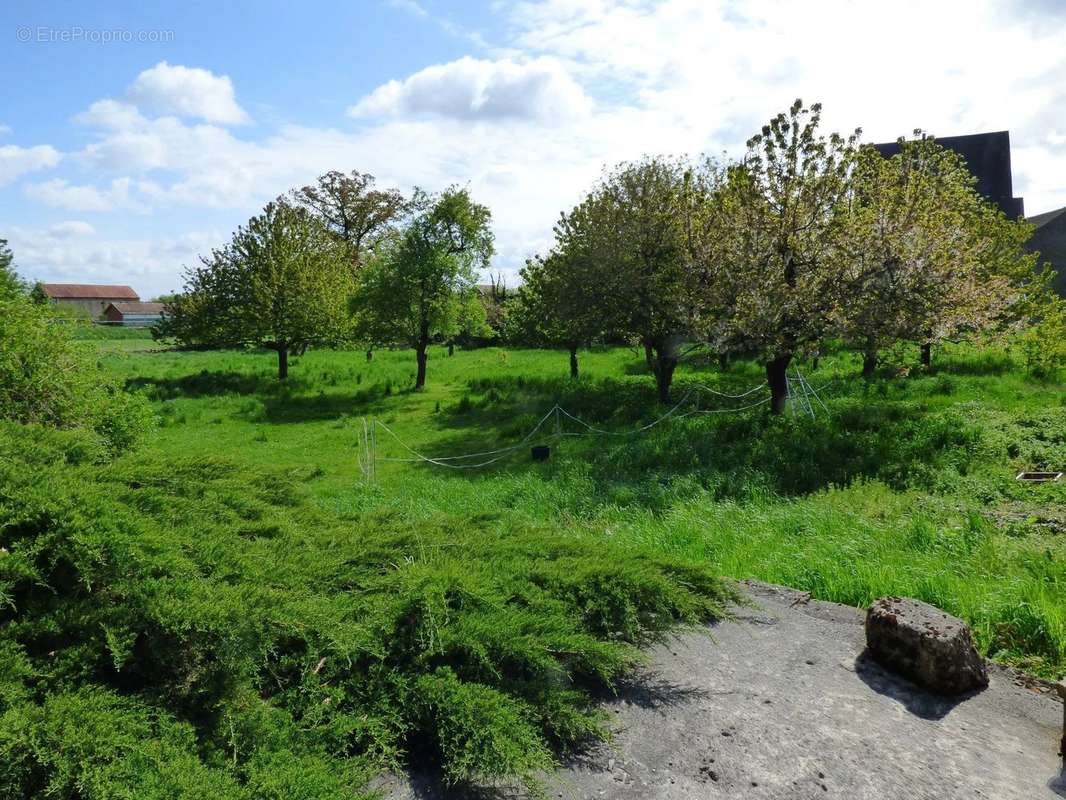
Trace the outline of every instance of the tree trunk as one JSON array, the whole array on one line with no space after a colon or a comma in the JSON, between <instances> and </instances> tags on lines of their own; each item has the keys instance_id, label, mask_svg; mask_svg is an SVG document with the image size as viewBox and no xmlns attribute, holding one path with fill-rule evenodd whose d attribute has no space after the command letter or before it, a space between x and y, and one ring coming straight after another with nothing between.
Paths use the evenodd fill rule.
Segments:
<instances>
[{"instance_id":1,"label":"tree trunk","mask_svg":"<svg viewBox=\"0 0 1066 800\"><path fill-rule=\"evenodd\" d=\"M278 380L285 380L288 376L288 355L289 355L287 346L280 346L277 348L278 360Z\"/></svg>"},{"instance_id":2,"label":"tree trunk","mask_svg":"<svg viewBox=\"0 0 1066 800\"><path fill-rule=\"evenodd\" d=\"M426 345L420 344L416 348L417 370L415 389L420 390L424 388L426 379L427 353Z\"/></svg>"},{"instance_id":3,"label":"tree trunk","mask_svg":"<svg viewBox=\"0 0 1066 800\"><path fill-rule=\"evenodd\" d=\"M778 415L784 413L788 394L787 370L792 358L792 354L787 354L778 357L766 363L765 367L768 385L771 391L771 414Z\"/></svg>"},{"instance_id":4,"label":"tree trunk","mask_svg":"<svg viewBox=\"0 0 1066 800\"><path fill-rule=\"evenodd\" d=\"M674 372L678 363L677 359L673 357L660 354L658 355L655 373L659 401L664 404L669 402L670 398L670 389Z\"/></svg>"},{"instance_id":5,"label":"tree trunk","mask_svg":"<svg viewBox=\"0 0 1066 800\"><path fill-rule=\"evenodd\" d=\"M928 368L931 364L931 342L926 341L921 346L921 366Z\"/></svg>"},{"instance_id":6,"label":"tree trunk","mask_svg":"<svg viewBox=\"0 0 1066 800\"><path fill-rule=\"evenodd\" d=\"M729 353L725 352L718 353L718 366L721 371L725 371L729 368L730 360Z\"/></svg>"},{"instance_id":7,"label":"tree trunk","mask_svg":"<svg viewBox=\"0 0 1066 800\"><path fill-rule=\"evenodd\" d=\"M577 354L577 346L572 344L569 348L570 368L570 375L571 379L578 379L579 375L579 370Z\"/></svg>"},{"instance_id":8,"label":"tree trunk","mask_svg":"<svg viewBox=\"0 0 1066 800\"><path fill-rule=\"evenodd\" d=\"M873 378L875 373L877 361L877 351L872 345L868 345L863 354L863 363L862 374L863 378L868 380Z\"/></svg>"},{"instance_id":9,"label":"tree trunk","mask_svg":"<svg viewBox=\"0 0 1066 800\"><path fill-rule=\"evenodd\" d=\"M366 352L366 361L370 363L373 359L373 350L369 348Z\"/></svg>"},{"instance_id":10,"label":"tree trunk","mask_svg":"<svg viewBox=\"0 0 1066 800\"><path fill-rule=\"evenodd\" d=\"M449 357L453 356L454 354L454 343L449 341L448 345L448 349L447 353Z\"/></svg>"},{"instance_id":11,"label":"tree trunk","mask_svg":"<svg viewBox=\"0 0 1066 800\"><path fill-rule=\"evenodd\" d=\"M644 343L645 356L647 365L650 371L654 373L656 369L653 347L649 342Z\"/></svg>"}]
</instances>

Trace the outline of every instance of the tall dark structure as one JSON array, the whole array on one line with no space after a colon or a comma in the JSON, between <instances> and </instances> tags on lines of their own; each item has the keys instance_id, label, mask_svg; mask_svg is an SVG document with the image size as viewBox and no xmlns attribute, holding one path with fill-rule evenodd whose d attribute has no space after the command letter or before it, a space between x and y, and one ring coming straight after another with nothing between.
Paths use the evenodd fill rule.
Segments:
<instances>
[{"instance_id":1,"label":"tall dark structure","mask_svg":"<svg viewBox=\"0 0 1066 800\"><path fill-rule=\"evenodd\" d=\"M1009 131L994 132L959 136L936 138L938 144L960 154L977 180L977 191L1000 208L1008 218L1017 219L1024 217L1024 203L1022 198L1013 196ZM873 145L884 157L891 157L899 152L900 148L897 142Z\"/></svg>"},{"instance_id":2,"label":"tall dark structure","mask_svg":"<svg viewBox=\"0 0 1066 800\"><path fill-rule=\"evenodd\" d=\"M1061 296L1066 297L1066 206L1052 211L1030 217L1027 219L1035 228L1034 233L1027 246L1029 250L1039 252L1041 263L1049 263L1055 273L1052 282L1053 289Z\"/></svg>"}]
</instances>

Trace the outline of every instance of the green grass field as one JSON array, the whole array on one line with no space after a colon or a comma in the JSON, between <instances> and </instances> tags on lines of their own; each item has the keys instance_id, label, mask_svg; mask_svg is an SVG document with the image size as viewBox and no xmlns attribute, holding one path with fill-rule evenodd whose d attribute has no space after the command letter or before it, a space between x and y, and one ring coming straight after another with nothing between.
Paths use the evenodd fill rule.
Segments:
<instances>
[{"instance_id":1,"label":"green grass field","mask_svg":"<svg viewBox=\"0 0 1066 800\"><path fill-rule=\"evenodd\" d=\"M937 353L932 371L901 376L887 369L871 384L860 380L858 356L843 351L822 358L817 370L801 365L830 413L770 419L765 407L667 420L643 433L625 436L554 436L583 430L574 422L550 420L528 444L551 443L551 460L535 464L526 447L483 469L456 469L389 459L411 456L379 427L375 478L368 482L360 467L362 421L377 420L422 454L450 457L516 445L555 403L601 430L631 432L663 415L641 357L624 347L581 353L581 381L569 381L565 353L498 349L431 351L427 391L413 393L414 360L406 351L379 351L369 363L362 352L311 351L295 361L288 383L277 383L271 353L172 351L137 338L93 342L106 369L151 396L161 421L143 452L225 460L255 468L282 469L303 476L319 511L344 520L388 513L417 522L446 517L475 528L487 521L518 536L532 524L615 543L648 545L663 554L705 561L726 576L774 581L810 591L817 597L861 606L886 593L918 596L970 621L982 649L993 657L1056 678L1066 669L1066 484L1022 485L1013 479L1018 470L1066 466L1066 392L1062 383L1032 380L1009 354L958 347ZM679 369L673 396L680 401L696 384L737 395L762 381L758 365L742 361L725 370L697 360ZM698 391L701 410L730 409L748 403Z\"/></svg>"}]
</instances>

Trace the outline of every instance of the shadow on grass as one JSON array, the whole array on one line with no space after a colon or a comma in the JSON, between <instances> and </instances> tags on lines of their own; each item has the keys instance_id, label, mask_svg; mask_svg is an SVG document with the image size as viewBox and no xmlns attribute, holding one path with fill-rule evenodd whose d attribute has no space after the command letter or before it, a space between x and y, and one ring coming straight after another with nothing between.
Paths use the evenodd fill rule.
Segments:
<instances>
[{"instance_id":1,"label":"shadow on grass","mask_svg":"<svg viewBox=\"0 0 1066 800\"><path fill-rule=\"evenodd\" d=\"M954 355L946 355L939 360L934 356L929 370L930 374L949 374L965 376L1001 376L1016 370L1017 366L1007 353L986 352L970 354L966 356Z\"/></svg>"},{"instance_id":2,"label":"shadow on grass","mask_svg":"<svg viewBox=\"0 0 1066 800\"><path fill-rule=\"evenodd\" d=\"M313 378L291 377L280 383L274 375L206 370L195 374L172 378L138 378L126 380L126 390L144 390L151 399L159 401L181 398L205 398L231 395L256 396L262 399L262 409L255 421L270 423L296 423L337 419L347 415L397 410L387 405L391 398L412 393L411 389L395 390L390 380L368 385L355 391L311 392L308 387L313 386Z\"/></svg>"},{"instance_id":3,"label":"shadow on grass","mask_svg":"<svg viewBox=\"0 0 1066 800\"><path fill-rule=\"evenodd\" d=\"M354 392L305 394L293 394L289 392L276 393L264 399L260 421L275 424L288 424L337 419L347 415L359 415L397 411L395 407L387 404L390 398L400 395L409 394L410 390L398 392L381 384L373 384Z\"/></svg>"},{"instance_id":4,"label":"shadow on grass","mask_svg":"<svg viewBox=\"0 0 1066 800\"><path fill-rule=\"evenodd\" d=\"M201 370L201 372L174 378L132 378L127 380L125 385L128 390L145 390L150 398L157 400L169 400L181 397L192 398L211 397L231 394L250 395L259 393L268 394L278 390L279 382L276 377L263 374L257 374Z\"/></svg>"}]
</instances>

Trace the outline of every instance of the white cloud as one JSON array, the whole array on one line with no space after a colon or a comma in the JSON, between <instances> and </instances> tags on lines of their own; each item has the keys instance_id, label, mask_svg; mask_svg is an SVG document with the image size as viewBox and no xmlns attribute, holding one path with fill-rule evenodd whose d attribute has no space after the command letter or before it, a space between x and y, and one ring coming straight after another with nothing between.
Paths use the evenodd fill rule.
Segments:
<instances>
[{"instance_id":1,"label":"white cloud","mask_svg":"<svg viewBox=\"0 0 1066 800\"><path fill-rule=\"evenodd\" d=\"M24 188L26 196L51 207L83 212L106 212L116 210L143 212L147 209L147 203L162 196L163 192L157 185L149 181L137 181L127 177L114 179L104 188L88 184L72 184L65 179L57 178L45 182L29 184Z\"/></svg>"},{"instance_id":2,"label":"white cloud","mask_svg":"<svg viewBox=\"0 0 1066 800\"><path fill-rule=\"evenodd\" d=\"M75 237L55 236L57 226L45 228L16 227L9 229L8 238L20 272L25 278L50 282L129 284L144 298L180 289L182 267L196 264L198 253L205 253L223 239L220 232L196 231L147 239L99 237L83 228Z\"/></svg>"},{"instance_id":3,"label":"white cloud","mask_svg":"<svg viewBox=\"0 0 1066 800\"><path fill-rule=\"evenodd\" d=\"M9 134L12 132L12 128L8 125L4 124L0 124L0 136L4 136Z\"/></svg>"},{"instance_id":4,"label":"white cloud","mask_svg":"<svg viewBox=\"0 0 1066 800\"><path fill-rule=\"evenodd\" d=\"M127 92L127 97L138 107L157 113L200 118L212 123L235 124L247 122L249 118L243 109L237 104L232 83L228 76L216 75L208 70L169 64L164 60L153 67L140 73Z\"/></svg>"},{"instance_id":5,"label":"white cloud","mask_svg":"<svg viewBox=\"0 0 1066 800\"><path fill-rule=\"evenodd\" d=\"M64 239L77 238L91 236L95 234L95 228L90 224L84 221L72 220L55 224L46 229L45 233L49 238L56 239Z\"/></svg>"},{"instance_id":6,"label":"white cloud","mask_svg":"<svg viewBox=\"0 0 1066 800\"><path fill-rule=\"evenodd\" d=\"M523 119L556 120L582 116L589 111L591 104L581 87L573 80L558 59L539 58L521 62L505 59L493 61L477 59L467 56L452 62L427 67L401 81L394 80L380 86L348 110L351 116L360 117L429 115L462 119Z\"/></svg>"},{"instance_id":7,"label":"white cloud","mask_svg":"<svg viewBox=\"0 0 1066 800\"><path fill-rule=\"evenodd\" d=\"M39 145L26 148L14 145L0 146L0 186L7 184L24 174L32 171L54 167L61 159L61 155L58 150L48 145Z\"/></svg>"},{"instance_id":8,"label":"white cloud","mask_svg":"<svg viewBox=\"0 0 1066 800\"><path fill-rule=\"evenodd\" d=\"M425 18L429 16L429 12L416 0L388 0L388 4L394 8L405 12L419 18Z\"/></svg>"},{"instance_id":9,"label":"white cloud","mask_svg":"<svg viewBox=\"0 0 1066 800\"><path fill-rule=\"evenodd\" d=\"M642 108L662 131L681 139L683 130L702 148L738 153L748 135L797 97L824 103L826 128L847 131L861 125L866 141L893 140L919 126L940 136L1008 129L1017 149L1038 148L1052 169L1043 172L1032 155L1024 157L1034 168L1021 170L1015 190L1027 196L1027 209L1035 212L1066 199L1060 176L1066 173L1066 149L1054 146L1048 134L1064 128L1061 111L1066 103L1066 18L1041 17L1042 25L1034 26L1001 0L969 3L963 15L954 5L902 0L873 25L867 5L821 0L798 4L784 0L750 0L741 6L729 0L666 0L654 3L605 0L551 0L510 5L509 20L513 45L523 52L559 58L587 86Z\"/></svg>"}]
</instances>

